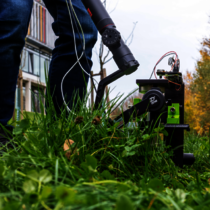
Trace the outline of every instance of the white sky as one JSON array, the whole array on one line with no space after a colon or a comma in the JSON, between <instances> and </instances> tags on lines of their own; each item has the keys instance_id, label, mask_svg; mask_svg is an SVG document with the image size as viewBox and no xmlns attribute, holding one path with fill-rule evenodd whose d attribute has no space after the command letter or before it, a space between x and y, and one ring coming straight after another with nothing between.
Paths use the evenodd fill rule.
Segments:
<instances>
[{"instance_id":1,"label":"white sky","mask_svg":"<svg viewBox=\"0 0 210 210\"><path fill-rule=\"evenodd\" d=\"M204 37L210 37L210 23L208 25L210 13L210 0L178 0L174 1L164 0L115 0L107 0L107 10L110 11L118 4L115 11L111 13L111 16L122 36L126 38L130 33L133 26L133 22L138 22L136 29L134 33L134 38L130 48L136 59L139 61L140 65L139 69L134 73L128 76L125 76L110 84L109 86L112 90L115 87L110 96L113 99L119 92L127 94L137 87L136 83L136 79L148 79L154 66L161 56L167 52L172 50L178 53L181 63L181 72L186 72L186 70L193 71L195 67L196 60L200 58L199 51L201 46L200 43ZM112 73L118 69L113 60L105 66L108 75ZM94 73L98 73L100 69L97 57L95 53L93 53L93 69ZM169 70L167 57L157 68ZM96 47L97 51L99 49L99 45L100 37ZM94 78L98 80L97 77Z\"/></svg>"}]
</instances>

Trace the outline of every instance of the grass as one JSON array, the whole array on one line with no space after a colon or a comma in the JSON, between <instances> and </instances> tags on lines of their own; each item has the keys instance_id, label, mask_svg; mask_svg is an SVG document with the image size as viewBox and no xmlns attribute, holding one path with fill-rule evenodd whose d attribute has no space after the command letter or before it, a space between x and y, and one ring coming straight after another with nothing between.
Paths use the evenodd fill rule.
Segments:
<instances>
[{"instance_id":1,"label":"grass","mask_svg":"<svg viewBox=\"0 0 210 210\"><path fill-rule=\"evenodd\" d=\"M106 120L109 114L104 114L104 110L93 112L83 104L75 111L76 115L72 114L67 115L65 108L60 117L55 116L53 106L50 102L46 117L43 104L41 106L42 114L35 113L33 118L26 116L13 131L15 135L13 142L18 145L15 150L7 150L0 158L0 209L5 210L34 209L64 209L87 210L91 209L108 210L114 209L118 210L147 209L170 210L187 209L209 209L210 203L210 180L209 137L201 137L191 133L185 135L185 152L195 153L196 161L193 166L186 167L182 170L175 166L166 150L165 144L159 137L159 133L165 132L162 127L152 130L145 126L145 130L125 128L119 131L116 124L110 127ZM70 146L70 159L66 155L63 146L66 139L72 139L75 143ZM154 137L158 138L158 144L151 144Z\"/></svg>"}]
</instances>

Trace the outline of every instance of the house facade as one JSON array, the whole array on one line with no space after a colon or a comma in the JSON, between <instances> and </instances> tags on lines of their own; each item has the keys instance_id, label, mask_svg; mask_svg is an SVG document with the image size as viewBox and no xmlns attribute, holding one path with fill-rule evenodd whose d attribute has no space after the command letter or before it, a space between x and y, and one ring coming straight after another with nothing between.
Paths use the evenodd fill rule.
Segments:
<instances>
[{"instance_id":1,"label":"house facade","mask_svg":"<svg viewBox=\"0 0 210 210\"><path fill-rule=\"evenodd\" d=\"M48 73L52 52L56 38L52 29L51 26L53 19L47 10L42 0L34 0L32 13L24 48L21 54L21 59L20 70L22 70L22 88L17 87L16 98L16 109L20 111L21 103L21 95L23 103L22 107L23 111L31 112L35 111L40 112L40 100L39 91L45 91L46 87L45 74L45 68Z\"/></svg>"}]
</instances>

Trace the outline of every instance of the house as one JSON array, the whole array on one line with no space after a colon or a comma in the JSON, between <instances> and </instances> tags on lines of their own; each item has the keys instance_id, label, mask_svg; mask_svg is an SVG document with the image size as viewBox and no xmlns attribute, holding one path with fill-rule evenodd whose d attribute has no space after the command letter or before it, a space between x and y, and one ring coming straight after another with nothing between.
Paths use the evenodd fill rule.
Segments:
<instances>
[{"instance_id":1,"label":"house","mask_svg":"<svg viewBox=\"0 0 210 210\"><path fill-rule=\"evenodd\" d=\"M51 54L54 47L54 43L56 38L52 29L51 26L53 19L47 10L42 0L34 0L32 13L25 44L24 48L21 55L21 62L20 69L22 74L22 78L21 85L17 86L16 96L15 103L16 104L15 108L19 111L22 109L28 112L33 112L35 111L40 112L40 100L39 91L45 91L46 87L45 74L45 68L48 72L51 58ZM20 103L22 99L22 104Z\"/></svg>"}]
</instances>

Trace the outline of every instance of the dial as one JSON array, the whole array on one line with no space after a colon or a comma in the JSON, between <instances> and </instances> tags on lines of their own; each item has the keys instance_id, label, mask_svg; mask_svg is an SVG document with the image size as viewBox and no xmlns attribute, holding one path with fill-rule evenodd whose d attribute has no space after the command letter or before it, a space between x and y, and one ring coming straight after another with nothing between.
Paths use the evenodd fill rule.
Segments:
<instances>
[{"instance_id":1,"label":"dial","mask_svg":"<svg viewBox=\"0 0 210 210\"><path fill-rule=\"evenodd\" d=\"M102 36L102 40L105 46L106 45L107 47L111 47L114 46L119 43L120 43L121 37L120 33L115 29L106 29L103 34Z\"/></svg>"}]
</instances>

